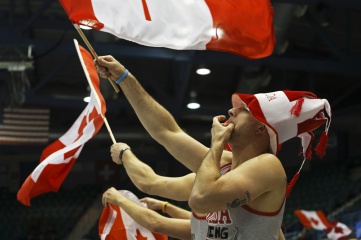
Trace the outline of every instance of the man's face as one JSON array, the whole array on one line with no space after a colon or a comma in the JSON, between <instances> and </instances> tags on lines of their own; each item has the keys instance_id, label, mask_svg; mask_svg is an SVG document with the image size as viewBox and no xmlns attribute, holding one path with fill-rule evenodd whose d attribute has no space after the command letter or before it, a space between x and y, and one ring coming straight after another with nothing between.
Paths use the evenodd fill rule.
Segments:
<instances>
[{"instance_id":1,"label":"man's face","mask_svg":"<svg viewBox=\"0 0 361 240\"><path fill-rule=\"evenodd\" d=\"M254 133L258 127L259 123L253 116L247 106L243 103L242 102L242 106L233 108L228 111L229 116L230 116L228 121L234 124L234 128L230 139L232 139L240 137L244 137L251 136L248 134Z\"/></svg>"}]
</instances>

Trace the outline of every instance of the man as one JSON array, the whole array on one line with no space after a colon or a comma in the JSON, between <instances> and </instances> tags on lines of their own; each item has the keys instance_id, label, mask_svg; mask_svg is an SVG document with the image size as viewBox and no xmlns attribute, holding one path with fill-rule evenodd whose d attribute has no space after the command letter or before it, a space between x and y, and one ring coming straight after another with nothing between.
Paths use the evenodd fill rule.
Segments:
<instances>
[{"instance_id":1,"label":"man","mask_svg":"<svg viewBox=\"0 0 361 240\"><path fill-rule=\"evenodd\" d=\"M111 147L111 154L113 161L117 164L123 164L127 174L138 189L150 195L156 195L180 201L188 201L195 177L194 172L181 177L167 177L158 175L146 164L138 159L127 144L119 142L115 144ZM109 188L103 195L102 201L105 206L108 203L119 206L133 218L137 222L151 231L182 239L186 239L191 233L190 212L176 207L172 205L164 207L164 203L151 201L153 203L148 202L149 197L141 200L147 202L150 209L157 210L161 209L174 219L168 221L167 218L143 208L131 202L122 196L113 188ZM285 240L281 230L278 240ZM119 152L123 152L120 160L119 156Z\"/></svg>"},{"instance_id":2,"label":"man","mask_svg":"<svg viewBox=\"0 0 361 240\"><path fill-rule=\"evenodd\" d=\"M233 108L229 112L230 117L228 123L221 123L226 120L225 116L217 116L213 120L211 149L206 147L182 131L170 113L149 96L133 75L128 72L122 65L111 56L103 56L94 61L101 77L110 79L117 82L135 111L140 121L153 138L161 144L179 161L196 174L194 185L191 192L189 203L193 211L191 222L192 238L197 239L278 239L284 208L287 182L286 175L281 163L276 156L278 144L296 136L301 137L304 148L304 156L309 157L310 138L312 130L325 123L327 124L325 133L327 134L330 121L325 117L324 110L330 115L330 109L327 100L317 99L314 94L306 92L276 92L268 94L251 95L233 94L232 99ZM130 152L122 149L111 149L117 152L118 156L112 156L119 158L119 153L123 154L120 158ZM222 150L225 144L230 144L232 152Z\"/></svg>"}]
</instances>

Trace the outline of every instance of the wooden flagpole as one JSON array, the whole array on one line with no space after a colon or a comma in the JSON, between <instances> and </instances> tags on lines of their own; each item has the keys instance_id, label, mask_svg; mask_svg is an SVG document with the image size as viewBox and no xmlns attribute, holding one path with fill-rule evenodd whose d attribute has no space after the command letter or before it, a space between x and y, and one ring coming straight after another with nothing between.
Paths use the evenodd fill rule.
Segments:
<instances>
[{"instance_id":1,"label":"wooden flagpole","mask_svg":"<svg viewBox=\"0 0 361 240\"><path fill-rule=\"evenodd\" d=\"M109 134L114 145L116 142L115 138L108 123L106 117L102 115L103 121L104 119L104 124L105 124Z\"/></svg>"},{"instance_id":2,"label":"wooden flagpole","mask_svg":"<svg viewBox=\"0 0 361 240\"><path fill-rule=\"evenodd\" d=\"M98 57L94 50L90 44L86 37L83 33L80 28L77 24L74 24L75 27L82 38L92 54L95 59L99 58ZM113 144L117 142L116 141L111 129L107 121L106 117L102 114L101 115L102 117L105 125L107 129L113 143ZM117 92L118 94L119 90L115 82L108 78L108 79L113 86L116 92Z\"/></svg>"},{"instance_id":3,"label":"wooden flagpole","mask_svg":"<svg viewBox=\"0 0 361 240\"><path fill-rule=\"evenodd\" d=\"M88 40L82 31L78 24L74 24L75 29L76 29L83 40L87 46L89 50L95 59L98 59L98 56ZM120 91L118 87L115 82L108 78L109 81L113 87L117 94Z\"/></svg>"}]
</instances>

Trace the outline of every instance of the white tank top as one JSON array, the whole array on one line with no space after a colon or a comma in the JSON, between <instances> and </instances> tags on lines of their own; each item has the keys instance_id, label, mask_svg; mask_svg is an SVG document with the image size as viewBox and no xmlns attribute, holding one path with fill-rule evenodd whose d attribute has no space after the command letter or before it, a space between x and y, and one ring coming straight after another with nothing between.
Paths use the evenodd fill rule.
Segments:
<instances>
[{"instance_id":1,"label":"white tank top","mask_svg":"<svg viewBox=\"0 0 361 240\"><path fill-rule=\"evenodd\" d=\"M207 214L205 217L200 217L193 213L191 217L191 229L192 239L195 240L227 239L231 240L235 239L240 240L265 240L278 239L279 232L281 227L285 204L285 200L284 202L278 211L270 213L256 211L245 205L241 207L226 210ZM227 164L219 169L222 175L229 171L231 167L231 164Z\"/></svg>"}]
</instances>

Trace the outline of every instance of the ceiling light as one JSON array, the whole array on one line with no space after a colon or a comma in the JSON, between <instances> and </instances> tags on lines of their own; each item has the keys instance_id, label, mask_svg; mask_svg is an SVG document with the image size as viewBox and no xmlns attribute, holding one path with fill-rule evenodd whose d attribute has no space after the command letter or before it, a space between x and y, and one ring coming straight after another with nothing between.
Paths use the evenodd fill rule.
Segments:
<instances>
[{"instance_id":1,"label":"ceiling light","mask_svg":"<svg viewBox=\"0 0 361 240\"><path fill-rule=\"evenodd\" d=\"M187 104L187 108L192 109L196 109L200 108L200 104L196 102L191 102Z\"/></svg>"},{"instance_id":2,"label":"ceiling light","mask_svg":"<svg viewBox=\"0 0 361 240\"><path fill-rule=\"evenodd\" d=\"M196 99L197 98L197 94L196 91L191 91L190 94L190 100L188 104L187 105L188 108L191 109L196 109L200 108L200 105Z\"/></svg>"},{"instance_id":3,"label":"ceiling light","mask_svg":"<svg viewBox=\"0 0 361 240\"><path fill-rule=\"evenodd\" d=\"M211 70L210 72L210 69L202 67L202 68L197 69L196 72L197 74L202 75L206 75L210 74Z\"/></svg>"}]
</instances>

